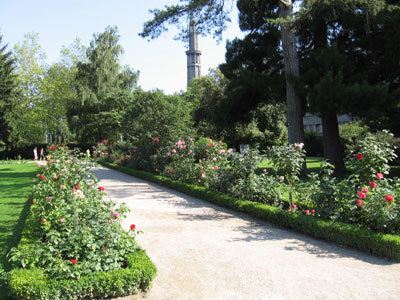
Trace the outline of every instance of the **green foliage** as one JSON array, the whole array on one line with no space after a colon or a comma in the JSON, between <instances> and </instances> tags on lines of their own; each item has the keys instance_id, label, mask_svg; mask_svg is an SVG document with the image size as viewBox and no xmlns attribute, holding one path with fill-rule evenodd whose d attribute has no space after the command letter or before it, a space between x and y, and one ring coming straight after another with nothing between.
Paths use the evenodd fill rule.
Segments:
<instances>
[{"instance_id":1,"label":"green foliage","mask_svg":"<svg viewBox=\"0 0 400 300\"><path fill-rule=\"evenodd\" d=\"M29 204L27 200L31 193L33 183L32 179L37 170L36 164L19 164L15 161L0 161L0 299L4 300L9 299L8 294L8 288L6 284L7 274L11 267L6 256L7 252L13 247L18 245L24 225L26 216L29 210Z\"/></svg>"},{"instance_id":2,"label":"green foliage","mask_svg":"<svg viewBox=\"0 0 400 300\"><path fill-rule=\"evenodd\" d=\"M243 212L282 227L297 231L315 237L377 255L400 261L400 238L396 235L384 234L380 234L367 229L363 229L354 225L323 220L312 215L300 214L289 212L261 203L241 200L215 191L211 191L203 187L188 184L146 172L135 170L118 166L114 164L104 164L107 166L137 177L151 181L156 183L202 199L241 212Z\"/></svg>"},{"instance_id":3,"label":"green foliage","mask_svg":"<svg viewBox=\"0 0 400 300\"><path fill-rule=\"evenodd\" d=\"M191 135L192 131L192 122L190 114L192 108L192 104L187 102L184 98L179 95L164 95L160 90L150 91L135 90L132 100L129 104L124 113L123 122L124 133L128 141L132 142L137 146L141 146L148 145L154 138L158 137L160 141L161 145L165 146L171 143L174 143L182 137Z\"/></svg>"},{"instance_id":4,"label":"green foliage","mask_svg":"<svg viewBox=\"0 0 400 300\"><path fill-rule=\"evenodd\" d=\"M127 206L123 204L118 205L112 201L104 201L102 197L104 189L97 186L95 177L88 172L88 164L83 162L81 158L70 155L65 149L53 147L47 165L42 168L37 176L38 183L34 188L31 204L31 214L21 243L18 248L14 248L10 253L10 259L22 268L40 268L52 278L76 278L94 271L108 271L118 269L124 265L126 255L133 252L137 246L134 240L120 226L121 219L128 210ZM133 237L135 232L128 233Z\"/></svg>"},{"instance_id":5,"label":"green foliage","mask_svg":"<svg viewBox=\"0 0 400 300\"><path fill-rule=\"evenodd\" d=\"M221 138L221 131L223 128L220 123L221 115L221 104L224 99L224 89L226 84L226 80L220 71L218 70L210 70L208 75L193 79L189 84L188 89L185 95L186 101L187 101L193 104L193 114L194 124L198 136L208 136L212 138Z\"/></svg>"},{"instance_id":6,"label":"green foliage","mask_svg":"<svg viewBox=\"0 0 400 300\"><path fill-rule=\"evenodd\" d=\"M9 285L13 296L31 299L95 299L124 296L147 290L151 282L156 275L157 269L146 254L144 250L138 249L127 257L127 267L122 269L106 272L95 272L89 275L74 279L55 280L45 276L43 270L39 269L14 269L10 274Z\"/></svg>"},{"instance_id":7,"label":"green foliage","mask_svg":"<svg viewBox=\"0 0 400 300\"><path fill-rule=\"evenodd\" d=\"M360 140L358 147L358 153L350 153L348 163L353 172L352 177L357 183L357 185L367 185L371 179L378 173L389 174L390 167L389 167L388 163L397 157L393 148L390 147L390 144L385 141L381 142L372 134L367 134L364 139ZM385 131L381 133L382 136L393 137L391 133Z\"/></svg>"},{"instance_id":8,"label":"green foliage","mask_svg":"<svg viewBox=\"0 0 400 300\"><path fill-rule=\"evenodd\" d=\"M45 70L45 55L39 44L39 35L36 33L25 34L23 41L14 46L14 51L16 63L15 66L17 87L13 99L12 109L8 116L9 124L11 128L10 138L12 145L17 146L28 145L32 143L39 143L44 141L45 131L41 124L45 117L40 104L43 99L42 91L43 77Z\"/></svg>"},{"instance_id":9,"label":"green foliage","mask_svg":"<svg viewBox=\"0 0 400 300\"><path fill-rule=\"evenodd\" d=\"M104 138L109 138L115 140L119 139L122 134L122 116L127 104L131 99L131 91L136 85L138 73L127 67L123 68L119 65L119 60L123 50L119 43L119 35L116 27L107 27L103 33L95 34L87 51L88 62L78 62L75 86L77 93L77 97L72 100L68 107L68 121L71 128L76 135L78 141L93 142L97 142Z\"/></svg>"},{"instance_id":10,"label":"green foliage","mask_svg":"<svg viewBox=\"0 0 400 300\"><path fill-rule=\"evenodd\" d=\"M353 121L355 122L350 122L343 124L339 126L340 137L342 141L342 143L345 147L348 152L352 152L356 151L358 141L364 137L368 133L369 129L367 126L362 123L362 121Z\"/></svg>"},{"instance_id":11,"label":"green foliage","mask_svg":"<svg viewBox=\"0 0 400 300\"><path fill-rule=\"evenodd\" d=\"M0 134L0 152L4 150L9 147L10 142L9 138L10 132L10 128L9 121L7 118L11 110L12 104L12 100L13 92L16 86L15 76L13 73L15 60L12 58L12 54L10 51L6 51L7 45L2 46L2 35L0 35L0 128L2 128Z\"/></svg>"}]
</instances>

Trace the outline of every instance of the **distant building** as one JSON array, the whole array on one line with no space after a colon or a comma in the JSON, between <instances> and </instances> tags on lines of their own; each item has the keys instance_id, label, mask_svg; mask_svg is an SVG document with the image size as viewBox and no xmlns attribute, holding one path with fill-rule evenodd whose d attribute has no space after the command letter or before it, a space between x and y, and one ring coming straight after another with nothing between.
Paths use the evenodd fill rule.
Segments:
<instances>
[{"instance_id":1,"label":"distant building","mask_svg":"<svg viewBox=\"0 0 400 300\"><path fill-rule=\"evenodd\" d=\"M317 115L312 114L307 112L303 118L303 120L304 130L307 131L311 132L315 132L321 135L322 135L323 131L321 118ZM338 124L341 125L345 123L351 122L356 120L357 119L346 114L336 116L338 117Z\"/></svg>"},{"instance_id":2,"label":"distant building","mask_svg":"<svg viewBox=\"0 0 400 300\"><path fill-rule=\"evenodd\" d=\"M189 28L189 50L186 51L187 59L187 85L188 87L190 81L194 78L199 78L201 75L201 61L200 63L201 52L198 48L198 38L197 27L196 22L192 20L190 23Z\"/></svg>"}]
</instances>

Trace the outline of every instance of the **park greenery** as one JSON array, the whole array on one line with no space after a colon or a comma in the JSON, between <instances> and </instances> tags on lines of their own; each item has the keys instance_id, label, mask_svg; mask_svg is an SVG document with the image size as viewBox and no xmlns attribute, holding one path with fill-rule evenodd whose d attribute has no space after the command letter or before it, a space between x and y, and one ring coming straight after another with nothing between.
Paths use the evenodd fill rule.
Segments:
<instances>
[{"instance_id":1,"label":"park greenery","mask_svg":"<svg viewBox=\"0 0 400 300\"><path fill-rule=\"evenodd\" d=\"M90 161L82 155L73 152L64 147L51 146L47 160L38 163L39 170L34 179L35 183L29 204L30 210L19 246L10 250L8 257L14 268L9 275L9 285L13 296L34 299L75 299L87 297L97 298L128 295L146 286L155 275L155 268L134 239L138 232L134 223L126 232L121 225L121 221L129 210L126 204L103 200L104 187L97 185L97 179L89 171ZM101 282L107 277L117 283ZM143 259L146 261L147 269L142 269ZM128 279L129 275L135 275ZM138 265L132 263L136 261Z\"/></svg>"},{"instance_id":2,"label":"park greenery","mask_svg":"<svg viewBox=\"0 0 400 300\"><path fill-rule=\"evenodd\" d=\"M139 71L121 64L122 49L117 27L109 26L101 33L95 33L89 46L82 45L78 39L61 50L59 61L48 66L37 33L30 33L10 50L0 37L0 153L41 144L80 144L85 155L132 170L142 170L213 193L245 201L250 210L259 208L278 219L287 221L291 228L304 226L306 232L319 229L318 237L325 237L322 224L347 224L346 238L351 244L358 229L379 234L400 235L400 180L390 174L392 164L397 163L396 148L399 144L400 80L399 76L400 40L396 30L400 27L400 4L390 0L269 1L243 0L231 1L218 0L210 1L191 0L153 11L154 18L145 24L141 36L151 38L158 37L168 24L183 26L189 15L196 20L200 33L213 33L218 37L227 25L230 1L238 7L240 26L247 36L226 43L226 61L207 75L191 80L186 91L167 96L162 90L143 91L139 86ZM9 259L23 269L16 269L10 283L16 295L44 298L53 293L82 296L89 282L100 285L108 275L108 282L119 282L125 287L111 286L101 287L107 292L97 297L105 297L129 290L127 277L143 278L131 268L134 254L142 255L134 239L136 231L124 232L119 224L127 208L111 202L101 202L103 193L87 170L87 161L81 156L73 156L62 146L52 146L46 150L49 160L39 171L31 202L30 214L21 244L9 253ZM307 111L321 116L323 136L303 131L302 117ZM319 170L311 173L304 169L306 155L321 153L324 158ZM351 114L357 121L339 126L336 115ZM155 275L151 262L143 264L150 270L149 281ZM29 278L39 278L35 288L29 287ZM179 36L186 39L187 33L184 27ZM127 270L124 276L114 272L121 269ZM268 161L268 167L259 167L263 161ZM335 234L340 239L340 229Z\"/></svg>"}]
</instances>

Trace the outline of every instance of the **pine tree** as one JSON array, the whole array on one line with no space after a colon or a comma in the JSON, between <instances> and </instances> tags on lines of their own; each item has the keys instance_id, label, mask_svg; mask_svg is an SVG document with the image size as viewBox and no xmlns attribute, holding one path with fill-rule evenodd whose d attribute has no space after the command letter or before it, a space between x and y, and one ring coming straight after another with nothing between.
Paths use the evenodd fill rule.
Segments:
<instances>
[{"instance_id":1,"label":"pine tree","mask_svg":"<svg viewBox=\"0 0 400 300\"><path fill-rule=\"evenodd\" d=\"M10 131L10 127L7 120L7 114L11 109L12 103L11 98L16 84L14 72L14 65L15 61L12 57L12 53L10 51L6 51L7 45L2 46L2 35L0 35L0 129L0 151L3 146L9 147L10 143L9 138Z\"/></svg>"}]
</instances>

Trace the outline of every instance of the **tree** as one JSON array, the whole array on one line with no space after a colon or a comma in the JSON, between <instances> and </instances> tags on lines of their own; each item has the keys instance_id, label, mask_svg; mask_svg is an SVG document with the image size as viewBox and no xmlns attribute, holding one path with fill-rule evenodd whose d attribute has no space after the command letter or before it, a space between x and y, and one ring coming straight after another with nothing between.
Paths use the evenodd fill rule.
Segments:
<instances>
[{"instance_id":1,"label":"tree","mask_svg":"<svg viewBox=\"0 0 400 300\"><path fill-rule=\"evenodd\" d=\"M10 148L10 127L8 119L7 121L7 116L10 112L12 101L13 92L16 86L16 80L14 72L14 67L15 61L12 56L12 51L6 51L8 45L1 45L2 41L2 35L0 35L0 129L1 127L0 136L0 151L5 148Z\"/></svg>"},{"instance_id":2,"label":"tree","mask_svg":"<svg viewBox=\"0 0 400 300\"><path fill-rule=\"evenodd\" d=\"M219 70L210 70L208 75L192 79L189 84L188 89L185 95L186 100L193 105L193 114L194 124L198 136L205 137L209 137L215 139L222 139L221 131L223 130L220 125L221 114L219 109L221 104L224 99L224 89L227 83L227 81Z\"/></svg>"},{"instance_id":3,"label":"tree","mask_svg":"<svg viewBox=\"0 0 400 300\"><path fill-rule=\"evenodd\" d=\"M229 7L227 8L226 2L234 3L233 1L215 0L201 1L203 0L191 0L184 4L165 6L164 10L156 9L152 10L153 15L153 19L145 23L143 30L140 34L143 37L148 37L153 39L159 36L162 32L167 30L166 23L177 25L181 30L181 38L187 37L187 32L184 23L189 16L197 21L199 34L205 34L213 32L214 36L221 37L221 33L226 27L226 22L230 21L228 16L229 12ZM285 65L287 93L286 93L288 108L289 138L289 143L304 142L304 133L302 119L303 113L300 99L296 94L291 78L298 76L298 68L295 36L291 26L291 17L293 9L293 1L289 0L263 1L239 1L237 6L250 4L257 9L258 4L274 11L279 10L281 19L281 28ZM271 21L265 17L264 22L267 23Z\"/></svg>"},{"instance_id":4,"label":"tree","mask_svg":"<svg viewBox=\"0 0 400 300\"><path fill-rule=\"evenodd\" d=\"M136 89L123 115L123 130L126 135L126 139L138 145L149 143L150 144L152 140L158 137L161 145L166 145L177 142L180 138L186 138L192 134L193 124L191 114L192 108L192 104L184 99L182 95L164 95L162 91L158 90L152 91L144 91Z\"/></svg>"},{"instance_id":5,"label":"tree","mask_svg":"<svg viewBox=\"0 0 400 300\"><path fill-rule=\"evenodd\" d=\"M45 60L45 55L39 44L39 37L38 33L30 33L25 35L24 40L14 46L15 62L16 60L15 69L17 87L12 102L12 106L9 116L9 122L11 129L10 138L13 146L28 145L35 143L44 143L45 129L43 125L45 118L40 104L42 100L42 82L46 67Z\"/></svg>"},{"instance_id":6,"label":"tree","mask_svg":"<svg viewBox=\"0 0 400 300\"><path fill-rule=\"evenodd\" d=\"M387 105L389 81L385 80L380 81L372 79L382 76L385 71L381 69L382 74L375 73L376 67L382 59L373 54L377 49L372 50L370 46L376 44L374 33L385 27L379 20L385 13L385 1L381 0L371 1L326 1L304 0L297 21L298 22L301 60L301 71L304 88L303 95L308 101L310 111L320 114L322 120L323 134L324 156L334 164L336 173L343 173L345 169L343 161L344 151L340 142L337 113L348 113L361 117L376 115L376 110ZM390 55L386 58L394 56Z\"/></svg>"},{"instance_id":7,"label":"tree","mask_svg":"<svg viewBox=\"0 0 400 300\"><path fill-rule=\"evenodd\" d=\"M120 56L123 52L122 47L118 44L119 40L118 31L116 27L107 27L104 33L95 34L87 51L88 62L79 62L77 66L76 84L77 98L68 105L68 119L71 127L80 142L96 142L106 138L114 140L121 138L122 113L126 104L129 100L131 91L136 85L138 73L127 67L123 69L119 63Z\"/></svg>"}]
</instances>

